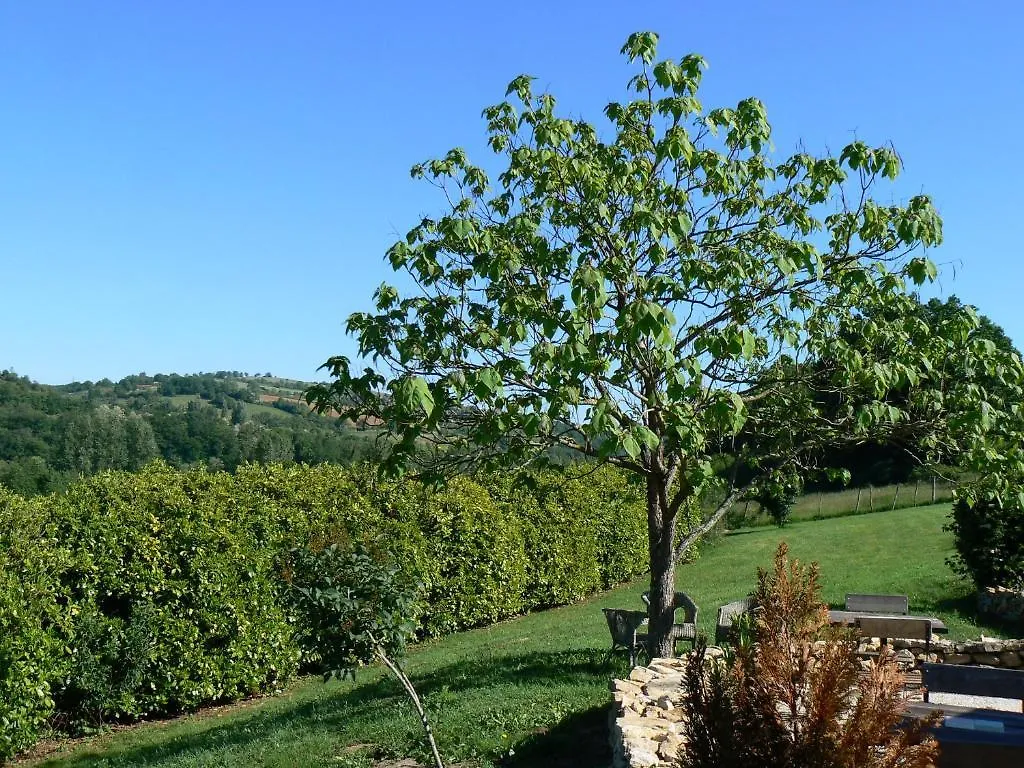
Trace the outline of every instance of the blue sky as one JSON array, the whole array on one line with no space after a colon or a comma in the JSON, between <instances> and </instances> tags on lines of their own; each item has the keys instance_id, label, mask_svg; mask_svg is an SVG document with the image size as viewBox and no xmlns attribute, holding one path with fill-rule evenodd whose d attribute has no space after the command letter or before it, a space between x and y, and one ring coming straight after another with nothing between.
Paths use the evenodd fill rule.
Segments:
<instances>
[{"instance_id":1,"label":"blue sky","mask_svg":"<svg viewBox=\"0 0 1024 768\"><path fill-rule=\"evenodd\" d=\"M310 379L328 355L354 353L342 327L349 312L369 308L373 288L392 277L383 252L422 215L441 211L441 201L407 175L410 165L461 145L488 166L481 107L501 101L507 81L525 71L554 94L565 111L598 120L606 102L621 97L630 72L618 51L629 32L648 28L661 34L661 56L699 52L710 62L701 95L706 106L723 106L753 94L766 104L780 158L803 142L811 151L838 150L852 138L893 143L906 164L902 180L884 193L897 200L922 191L932 195L945 223L946 243L931 255L944 267L937 295L955 293L978 307L1024 346L1024 269L1018 231L1024 200L1024 47L1020 39L1024 11L1015 2L944 3L692 2L345 3L341 2L37 2L0 3L0 367L49 383L158 372L235 369Z\"/></svg>"}]
</instances>

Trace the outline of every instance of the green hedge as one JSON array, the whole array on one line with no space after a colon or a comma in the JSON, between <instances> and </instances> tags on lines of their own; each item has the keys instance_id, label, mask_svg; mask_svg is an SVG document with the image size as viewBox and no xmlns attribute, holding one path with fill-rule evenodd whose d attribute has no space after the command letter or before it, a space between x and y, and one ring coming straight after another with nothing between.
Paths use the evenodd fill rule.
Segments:
<instances>
[{"instance_id":1,"label":"green hedge","mask_svg":"<svg viewBox=\"0 0 1024 768\"><path fill-rule=\"evenodd\" d=\"M65 494L26 500L0 489L0 762L30 746L47 727L73 732L102 723L177 712L276 688L318 658L287 596L287 553L294 547L385 543L410 578L420 585L419 634L426 637L489 624L533 609L570 602L647 570L646 519L641 488L620 472L601 468L574 479L580 469L456 479L436 490L409 480L383 480L369 467L249 465L232 474L174 470L157 461L137 473L105 472L73 484Z\"/></svg>"},{"instance_id":2,"label":"green hedge","mask_svg":"<svg viewBox=\"0 0 1024 768\"><path fill-rule=\"evenodd\" d=\"M48 630L59 611L53 572L61 569L59 550L48 537L45 509L38 499L27 501L0 488L0 761L33 745L54 709L50 685L59 676L55 664L58 654L55 638Z\"/></svg>"}]
</instances>

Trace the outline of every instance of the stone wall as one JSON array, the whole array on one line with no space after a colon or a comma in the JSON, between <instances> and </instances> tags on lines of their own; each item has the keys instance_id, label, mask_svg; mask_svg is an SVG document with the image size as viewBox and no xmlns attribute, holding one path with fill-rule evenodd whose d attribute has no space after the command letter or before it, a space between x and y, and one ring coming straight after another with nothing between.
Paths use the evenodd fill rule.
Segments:
<instances>
[{"instance_id":1,"label":"stone wall","mask_svg":"<svg viewBox=\"0 0 1024 768\"><path fill-rule=\"evenodd\" d=\"M978 593L977 608L980 615L993 617L1006 622L1021 622L1024 617L1024 592L1003 587L988 587Z\"/></svg>"},{"instance_id":2,"label":"stone wall","mask_svg":"<svg viewBox=\"0 0 1024 768\"><path fill-rule=\"evenodd\" d=\"M902 655L905 661L941 663L963 665L980 665L998 667L1016 668L1024 666L1024 640L1011 639L1003 640L983 637L977 640L954 642L943 638L933 639L930 645L929 653L925 654L925 644L923 640L910 640L896 639L891 641L891 645ZM861 653L879 650L879 638L863 640L859 647Z\"/></svg>"},{"instance_id":3,"label":"stone wall","mask_svg":"<svg viewBox=\"0 0 1024 768\"><path fill-rule=\"evenodd\" d=\"M676 659L655 658L646 667L636 666L625 680L612 680L611 685L613 702L610 712L610 738L613 755L612 768L672 768L676 754L683 742L682 682L686 660L686 656ZM897 639L890 641L901 667L906 670L924 661L964 665L968 664L1012 668L1024 667L1024 640L1002 640L983 637L978 640L955 642L941 638L933 640L926 654L924 641ZM860 653L877 651L880 644L879 638L863 638L858 649ZM708 647L707 656L714 658L723 655L720 648Z\"/></svg>"},{"instance_id":4,"label":"stone wall","mask_svg":"<svg viewBox=\"0 0 1024 768\"><path fill-rule=\"evenodd\" d=\"M612 768L668 768L673 765L679 747L683 744L682 683L686 657L676 659L654 658L647 667L635 666L626 680L613 680L611 684L613 702L610 712L610 740L613 753ZM721 650L708 648L708 652L717 651Z\"/></svg>"}]
</instances>

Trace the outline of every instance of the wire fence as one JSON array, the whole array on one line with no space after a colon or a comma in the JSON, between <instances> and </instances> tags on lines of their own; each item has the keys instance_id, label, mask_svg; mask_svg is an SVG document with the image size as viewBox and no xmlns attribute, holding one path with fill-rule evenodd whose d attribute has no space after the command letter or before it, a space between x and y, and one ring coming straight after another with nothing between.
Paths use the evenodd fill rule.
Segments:
<instances>
[{"instance_id":1,"label":"wire fence","mask_svg":"<svg viewBox=\"0 0 1024 768\"><path fill-rule=\"evenodd\" d=\"M789 516L789 521L813 520L877 512L891 511L896 509L949 502L956 484L940 478L931 478L906 483L882 486L867 486L832 492L814 492L806 494L796 501ZM726 518L726 524L729 529L774 524L772 518L764 512L756 501L741 501L736 504Z\"/></svg>"}]
</instances>

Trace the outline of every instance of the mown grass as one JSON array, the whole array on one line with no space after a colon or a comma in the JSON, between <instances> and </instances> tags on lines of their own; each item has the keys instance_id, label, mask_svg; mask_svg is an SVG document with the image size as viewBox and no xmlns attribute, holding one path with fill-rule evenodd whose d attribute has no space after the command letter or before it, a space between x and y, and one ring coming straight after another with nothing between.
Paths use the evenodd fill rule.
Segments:
<instances>
[{"instance_id":1,"label":"mown grass","mask_svg":"<svg viewBox=\"0 0 1024 768\"><path fill-rule=\"evenodd\" d=\"M536 613L494 626L455 635L412 649L406 665L432 716L440 748L446 759L484 767L603 768L611 761L606 741L609 676L626 671L624 659L604 657L610 642L601 607L640 607L644 583L637 581L572 606ZM426 764L418 722L396 682L368 669L354 682L298 681L286 694L249 705L142 726L97 738L67 754L52 756L41 764L69 768L128 766L192 767L197 766L368 766L379 757L417 756ZM780 539L786 539L794 557L820 562L825 598L838 607L847 591L908 593L913 613L936 614L948 623L953 638L997 633L997 628L978 624L972 613L969 585L955 577L943 561L952 552L950 535L943 530L948 504L794 524L785 529L761 528L731 533L696 560L679 568L677 583L701 605L699 620L702 630L712 635L717 605L742 597L754 586L756 567L768 565Z\"/></svg>"},{"instance_id":2,"label":"mown grass","mask_svg":"<svg viewBox=\"0 0 1024 768\"><path fill-rule=\"evenodd\" d=\"M904 484L846 489L834 492L813 492L800 497L791 508L790 521L820 520L837 517L888 511L932 503L932 481L923 481ZM756 502L737 505L737 513L729 513L735 518L744 517L743 526L761 526L774 525L774 521L765 513L761 512L760 507ZM935 485L935 503L948 502L952 497L953 485L947 481L937 481Z\"/></svg>"}]
</instances>

